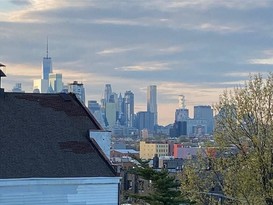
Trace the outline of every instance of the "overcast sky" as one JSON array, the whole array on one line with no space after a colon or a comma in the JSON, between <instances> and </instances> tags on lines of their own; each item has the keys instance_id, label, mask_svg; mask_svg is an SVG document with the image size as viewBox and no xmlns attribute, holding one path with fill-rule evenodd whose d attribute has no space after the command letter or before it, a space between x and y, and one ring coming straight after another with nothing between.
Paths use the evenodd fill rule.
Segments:
<instances>
[{"instance_id":1,"label":"overcast sky","mask_svg":"<svg viewBox=\"0 0 273 205\"><path fill-rule=\"evenodd\" d=\"M187 107L191 110L194 105L211 105L216 102L223 90L232 88L248 79L250 73L263 73L265 77L267 72L272 71L273 57L273 0L182 0L178 1L160 0L130 0L126 1L98 0L4 0L0 2L0 62L8 65L4 70L8 77L4 79L2 85L9 92L16 82L21 82L24 90L32 93L32 81L41 77L41 65L42 59L46 54L46 38L49 37L49 54L52 58L54 72L62 73L64 84L75 80L83 82L85 87L87 100L101 100L105 84L111 83L113 92L124 94L125 90L131 90L135 95L136 111L146 111L146 86L153 84L158 86L158 112L159 123L165 125L174 121L174 113L178 105L178 95L185 94Z\"/></svg>"}]
</instances>

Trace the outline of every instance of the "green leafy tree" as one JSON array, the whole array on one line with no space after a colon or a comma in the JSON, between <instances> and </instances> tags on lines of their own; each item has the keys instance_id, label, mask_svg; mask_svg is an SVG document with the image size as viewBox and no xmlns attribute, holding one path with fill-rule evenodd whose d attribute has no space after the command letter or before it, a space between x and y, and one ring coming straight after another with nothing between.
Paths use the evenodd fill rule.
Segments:
<instances>
[{"instance_id":1,"label":"green leafy tree","mask_svg":"<svg viewBox=\"0 0 273 205\"><path fill-rule=\"evenodd\" d=\"M188 161L188 163L186 164L180 177L181 179L181 188L182 192L186 194L187 197L191 200L196 202L196 204L208 204L213 201L212 200L212 199L209 195L210 189L215 185L216 181L216 179L214 179L214 174L210 169L209 171L208 163L207 159L206 159L200 154L199 154L197 159L195 160Z\"/></svg>"},{"instance_id":2,"label":"green leafy tree","mask_svg":"<svg viewBox=\"0 0 273 205\"><path fill-rule=\"evenodd\" d=\"M218 114L216 120L216 126L214 134L217 150L217 157L212 157L200 158L197 164L201 164L205 161L209 159L209 169L201 169L192 164L185 168L183 175L184 179L182 186L188 193L195 192L194 198L199 204L203 204L202 201L207 199L202 192L208 192L209 188L215 185L220 187L225 200L220 204L243 204L254 205L258 204L273 205L273 74L269 73L266 79L259 75L250 76L250 80L243 86L234 88L232 91L225 91L220 97L219 103L215 105L215 109ZM201 176L209 176L207 177L199 177Z\"/></svg>"},{"instance_id":3,"label":"green leafy tree","mask_svg":"<svg viewBox=\"0 0 273 205\"><path fill-rule=\"evenodd\" d=\"M148 161L144 161L139 159L137 159L139 163L139 166L134 169L133 169L132 173L136 174L137 175L143 179L151 182L151 192L146 195L142 195L136 194L130 196L134 198L141 200L151 205L171 205L190 204L189 201L184 198L180 190L180 183L176 180L174 176L170 176L168 172L169 171L167 171L163 169L159 171L155 170L148 165Z\"/></svg>"},{"instance_id":4,"label":"green leafy tree","mask_svg":"<svg viewBox=\"0 0 273 205\"><path fill-rule=\"evenodd\" d=\"M237 87L231 92L226 92L220 97L220 101L215 107L219 114L217 121L215 133L215 138L222 151L227 152L232 145L239 151L232 156L220 160L214 160L223 175L223 189L226 194L233 196L237 198L244 199L244 203L251 204L273 204L273 183L272 179L273 167L273 74L269 73L267 78L263 79L261 75L257 75L251 76L249 81L242 87Z\"/></svg>"}]
</instances>

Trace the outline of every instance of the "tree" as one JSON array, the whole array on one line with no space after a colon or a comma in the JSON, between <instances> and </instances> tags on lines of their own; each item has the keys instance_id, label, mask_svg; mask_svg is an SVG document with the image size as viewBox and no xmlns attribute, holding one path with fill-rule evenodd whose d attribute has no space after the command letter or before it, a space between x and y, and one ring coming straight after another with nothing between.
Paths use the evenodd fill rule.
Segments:
<instances>
[{"instance_id":1,"label":"tree","mask_svg":"<svg viewBox=\"0 0 273 205\"><path fill-rule=\"evenodd\" d=\"M209 204L211 200L208 194L213 186L214 181L213 178L213 173L209 171L207 171L208 167L206 160L200 155L199 154L198 159L189 161L185 166L181 175L181 188L184 193L186 193L186 195L189 199L194 201L198 204Z\"/></svg>"},{"instance_id":2,"label":"tree","mask_svg":"<svg viewBox=\"0 0 273 205\"><path fill-rule=\"evenodd\" d=\"M163 169L159 171L152 168L148 166L148 161L144 161L139 159L136 160L139 162L139 166L132 170L132 172L140 177L145 180L151 181L152 188L151 192L145 195L143 195L135 194L130 196L134 198L142 200L151 205L169 205L190 204L188 200L184 199L181 193L180 188L180 183L176 180L174 176L169 176L169 175L168 171Z\"/></svg>"},{"instance_id":3,"label":"tree","mask_svg":"<svg viewBox=\"0 0 273 205\"><path fill-rule=\"evenodd\" d=\"M225 91L220 97L219 103L215 105L215 110L218 114L216 118L216 126L214 134L217 150L217 157L209 157L199 159L199 164L209 159L209 169L200 169L187 167L184 171L184 179L189 180L184 185L188 192L194 191L200 193L193 197L201 203L203 197L201 192L202 188L206 192L209 190L210 186L215 185L219 186L225 199L221 204L265 204L269 205L273 204L273 74L270 72L265 80L260 74L251 76L250 79L244 86L235 88L231 91ZM208 177L198 177L200 176L210 176Z\"/></svg>"}]
</instances>

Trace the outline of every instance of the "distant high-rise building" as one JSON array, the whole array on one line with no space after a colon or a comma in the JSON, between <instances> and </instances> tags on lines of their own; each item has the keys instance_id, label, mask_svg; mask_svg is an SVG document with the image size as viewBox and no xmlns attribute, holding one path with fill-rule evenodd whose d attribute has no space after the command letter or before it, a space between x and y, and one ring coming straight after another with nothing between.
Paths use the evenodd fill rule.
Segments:
<instances>
[{"instance_id":1,"label":"distant high-rise building","mask_svg":"<svg viewBox=\"0 0 273 205\"><path fill-rule=\"evenodd\" d=\"M105 109L105 114L107 122L109 127L112 128L116 123L116 104L112 102L108 102L107 104L106 102Z\"/></svg>"},{"instance_id":2,"label":"distant high-rise building","mask_svg":"<svg viewBox=\"0 0 273 205\"><path fill-rule=\"evenodd\" d=\"M118 103L117 107L117 111L120 113L122 112L122 105L123 99L121 93L120 93L118 97L118 100L117 105Z\"/></svg>"},{"instance_id":3,"label":"distant high-rise building","mask_svg":"<svg viewBox=\"0 0 273 205\"><path fill-rule=\"evenodd\" d=\"M178 109L176 109L175 116L175 121L172 128L170 130L170 135L171 137L175 137L186 136L188 133L187 126L189 119L189 111L190 110L186 109L185 96L183 95L179 95L178 98Z\"/></svg>"},{"instance_id":4,"label":"distant high-rise building","mask_svg":"<svg viewBox=\"0 0 273 205\"><path fill-rule=\"evenodd\" d=\"M90 113L95 113L95 111L100 111L101 108L98 102L94 100L89 100L88 103L88 109L92 112Z\"/></svg>"},{"instance_id":5,"label":"distant high-rise building","mask_svg":"<svg viewBox=\"0 0 273 205\"><path fill-rule=\"evenodd\" d=\"M43 59L42 72L42 79L48 80L49 78L49 73L52 73L52 61L50 56L49 58L48 51L48 41L47 39L47 44L46 55Z\"/></svg>"},{"instance_id":6,"label":"distant high-rise building","mask_svg":"<svg viewBox=\"0 0 273 205\"><path fill-rule=\"evenodd\" d=\"M49 91L53 93L58 93L62 91L63 89L62 74L50 73L49 76Z\"/></svg>"},{"instance_id":7,"label":"distant high-rise building","mask_svg":"<svg viewBox=\"0 0 273 205\"><path fill-rule=\"evenodd\" d=\"M140 130L146 129L150 132L148 133L153 133L154 131L154 113L148 112L141 111L143 112L138 112L136 118L136 127Z\"/></svg>"},{"instance_id":8,"label":"distant high-rise building","mask_svg":"<svg viewBox=\"0 0 273 205\"><path fill-rule=\"evenodd\" d=\"M104 97L105 103L108 103L110 99L111 94L112 96L112 91L111 84L106 84L105 86Z\"/></svg>"},{"instance_id":9,"label":"distant high-rise building","mask_svg":"<svg viewBox=\"0 0 273 205\"><path fill-rule=\"evenodd\" d=\"M52 60L50 56L49 58L48 51L48 39L47 41L46 51L46 55L43 59L42 66L42 74L41 79L37 79L33 81L33 92L45 93L60 92L62 91L62 88L58 88L63 86L61 85L60 84L60 78L61 74L54 74L59 76L55 76L55 83L52 79L53 76L51 76L51 80L48 78L50 78L50 74L53 72L52 67ZM58 89L58 91L55 90Z\"/></svg>"},{"instance_id":10,"label":"distant high-rise building","mask_svg":"<svg viewBox=\"0 0 273 205\"><path fill-rule=\"evenodd\" d=\"M105 128L105 124L102 111L101 112L101 107L99 103L98 102L94 100L90 100L89 102L88 100L88 108L93 115L100 124L101 126Z\"/></svg>"},{"instance_id":11,"label":"distant high-rise building","mask_svg":"<svg viewBox=\"0 0 273 205\"><path fill-rule=\"evenodd\" d=\"M177 121L173 124L173 128L170 129L170 135L171 137L175 137L186 136L188 134L187 129L187 122L189 121Z\"/></svg>"},{"instance_id":12,"label":"distant high-rise building","mask_svg":"<svg viewBox=\"0 0 273 205\"><path fill-rule=\"evenodd\" d=\"M48 84L48 80L44 79L37 79L33 81L33 91L41 93L47 93L48 91L48 87L49 89Z\"/></svg>"},{"instance_id":13,"label":"distant high-rise building","mask_svg":"<svg viewBox=\"0 0 273 205\"><path fill-rule=\"evenodd\" d=\"M156 125L158 124L158 120L157 117L158 119L157 108L157 89L156 85L151 85L147 87L147 111L153 113L154 113L154 124Z\"/></svg>"},{"instance_id":14,"label":"distant high-rise building","mask_svg":"<svg viewBox=\"0 0 273 205\"><path fill-rule=\"evenodd\" d=\"M123 112L125 116L125 124L128 126L126 127L131 127L133 126L134 118L134 94L130 91L126 91L124 97L124 112Z\"/></svg>"},{"instance_id":15,"label":"distant high-rise building","mask_svg":"<svg viewBox=\"0 0 273 205\"><path fill-rule=\"evenodd\" d=\"M74 82L69 84L68 87L68 92L70 92L75 93L79 100L80 99L85 105L85 90L83 84L84 83L79 83L78 81L74 81Z\"/></svg>"},{"instance_id":16,"label":"distant high-rise building","mask_svg":"<svg viewBox=\"0 0 273 205\"><path fill-rule=\"evenodd\" d=\"M116 103L118 102L118 97L117 93L113 92L112 92L111 96L110 94L109 102Z\"/></svg>"},{"instance_id":17,"label":"distant high-rise building","mask_svg":"<svg viewBox=\"0 0 273 205\"><path fill-rule=\"evenodd\" d=\"M185 96L183 95L179 95L178 98L178 109L176 109L175 116L175 122L180 122L185 121L189 119L189 111L190 110L186 109L186 105L185 101L186 103Z\"/></svg>"},{"instance_id":18,"label":"distant high-rise building","mask_svg":"<svg viewBox=\"0 0 273 205\"><path fill-rule=\"evenodd\" d=\"M185 108L183 109L176 109L175 115L175 119L176 123L178 121L182 122L180 121L185 121L189 119L189 110Z\"/></svg>"},{"instance_id":19,"label":"distant high-rise building","mask_svg":"<svg viewBox=\"0 0 273 205\"><path fill-rule=\"evenodd\" d=\"M207 121L207 133L212 134L214 128L214 124L213 111L211 107L212 106L204 105L200 105L198 106L194 106L194 120L203 120Z\"/></svg>"},{"instance_id":20,"label":"distant high-rise building","mask_svg":"<svg viewBox=\"0 0 273 205\"><path fill-rule=\"evenodd\" d=\"M178 98L178 108L181 109L185 109L186 108L186 104L185 101L186 103L185 96L184 95L179 95Z\"/></svg>"},{"instance_id":21,"label":"distant high-rise building","mask_svg":"<svg viewBox=\"0 0 273 205\"><path fill-rule=\"evenodd\" d=\"M16 83L12 90L12 92L15 92L24 93L24 91L22 89L21 83Z\"/></svg>"}]
</instances>

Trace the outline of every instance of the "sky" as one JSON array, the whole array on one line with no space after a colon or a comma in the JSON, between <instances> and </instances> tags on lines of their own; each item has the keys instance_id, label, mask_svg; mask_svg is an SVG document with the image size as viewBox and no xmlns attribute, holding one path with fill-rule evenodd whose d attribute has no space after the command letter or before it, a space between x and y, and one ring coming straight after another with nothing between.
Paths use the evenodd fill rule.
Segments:
<instances>
[{"instance_id":1,"label":"sky","mask_svg":"<svg viewBox=\"0 0 273 205\"><path fill-rule=\"evenodd\" d=\"M243 84L248 79L250 74L260 73L266 76L268 72L272 71L273 57L273 0L182 0L178 1L164 0L48 0L0 0L0 62L7 66L3 69L7 76L1 82L6 91L11 91L16 82L22 83L23 91L32 92L33 80L41 78L41 67L42 59L46 54L46 39L49 38L49 55L52 59L54 72L63 74L63 83L69 83L75 80L83 82L86 92L86 100L98 100L102 99L105 84L111 84L114 92L123 94L130 89L135 95L135 112L146 111L146 93L148 85L157 85L158 115L159 124L166 125L174 122L174 113L178 106L178 95L184 95L186 99L186 105L192 116L192 108L196 105L212 105L218 102L219 98L223 91Z\"/></svg>"}]
</instances>

